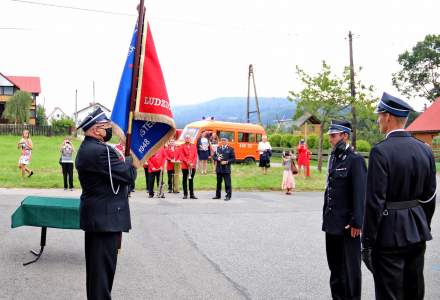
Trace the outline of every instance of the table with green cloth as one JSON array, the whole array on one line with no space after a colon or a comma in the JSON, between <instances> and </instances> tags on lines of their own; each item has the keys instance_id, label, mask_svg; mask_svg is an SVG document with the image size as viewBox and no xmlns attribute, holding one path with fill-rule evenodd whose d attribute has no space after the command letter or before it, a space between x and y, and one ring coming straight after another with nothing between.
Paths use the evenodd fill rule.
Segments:
<instances>
[{"instance_id":1,"label":"table with green cloth","mask_svg":"<svg viewBox=\"0 0 440 300\"><path fill-rule=\"evenodd\" d=\"M46 243L46 238L47 228L74 229L80 229L80 218L79 214L80 200L76 198L48 197L40 196L27 196L13 214L11 218L11 227L14 228L21 226L32 226L41 227L40 250L39 252L31 250L31 252L37 257L33 260L25 263L22 265L27 265L36 262L42 254Z\"/></svg>"}]
</instances>

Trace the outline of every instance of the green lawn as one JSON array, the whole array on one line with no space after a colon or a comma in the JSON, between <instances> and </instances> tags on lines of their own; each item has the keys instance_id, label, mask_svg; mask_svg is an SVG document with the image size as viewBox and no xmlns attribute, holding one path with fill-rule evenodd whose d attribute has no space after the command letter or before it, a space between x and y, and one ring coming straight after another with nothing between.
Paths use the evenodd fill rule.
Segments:
<instances>
[{"instance_id":1,"label":"green lawn","mask_svg":"<svg viewBox=\"0 0 440 300\"><path fill-rule=\"evenodd\" d=\"M5 187L10 188L14 187L45 188L63 188L63 182L61 168L58 162L60 157L59 149L64 137L42 137L38 136L32 137L34 146L30 168L34 171L34 175L30 178L21 178L17 164L20 153L16 146L20 138L17 136L0 136L0 157L2 157L2 162L0 165L0 187ZM271 167L267 175L263 175L259 167L239 164L233 165L232 184L234 190L280 190L282 175L282 167ZM320 174L316 170L312 170L312 175L309 179L301 176L296 176L296 185L298 191L312 191L323 190L325 186L325 171ZM214 174L203 175L197 174L195 178L195 190L214 190L216 185L216 179ZM136 189L139 190L145 189L145 178L143 169L139 169L136 184ZM74 172L74 186L79 188L79 184L76 172ZM73 143L76 149L79 147L80 141L74 139ZM279 162L279 159L272 160Z\"/></svg>"}]
</instances>

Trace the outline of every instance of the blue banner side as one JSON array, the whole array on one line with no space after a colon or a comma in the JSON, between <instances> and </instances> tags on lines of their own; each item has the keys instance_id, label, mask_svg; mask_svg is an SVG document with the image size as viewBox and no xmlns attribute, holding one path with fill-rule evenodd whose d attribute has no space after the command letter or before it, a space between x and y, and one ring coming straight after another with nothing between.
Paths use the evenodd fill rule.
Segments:
<instances>
[{"instance_id":1,"label":"blue banner side","mask_svg":"<svg viewBox=\"0 0 440 300\"><path fill-rule=\"evenodd\" d=\"M135 155L139 161L143 159L152 148L173 128L167 124L158 122L145 121L141 120L134 120L132 128L132 137L131 150Z\"/></svg>"},{"instance_id":2,"label":"blue banner side","mask_svg":"<svg viewBox=\"0 0 440 300\"><path fill-rule=\"evenodd\" d=\"M121 78L116 98L114 104L111 116L111 119L115 125L116 124L125 135L127 131L128 127L128 120L130 104L130 95L132 83L133 67L135 53L136 41L137 26L135 26L126 61Z\"/></svg>"}]
</instances>

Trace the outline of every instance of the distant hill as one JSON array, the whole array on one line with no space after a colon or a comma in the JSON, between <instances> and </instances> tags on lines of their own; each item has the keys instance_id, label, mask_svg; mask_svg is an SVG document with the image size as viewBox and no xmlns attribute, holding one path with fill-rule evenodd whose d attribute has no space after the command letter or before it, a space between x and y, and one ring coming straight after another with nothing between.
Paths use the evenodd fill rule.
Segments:
<instances>
[{"instance_id":1,"label":"distant hill","mask_svg":"<svg viewBox=\"0 0 440 300\"><path fill-rule=\"evenodd\" d=\"M190 105L172 107L174 118L176 122L177 128L182 128L188 123L195 121L200 120L204 117L208 118L213 116L215 120L223 121L240 122L246 122L246 112L247 98L243 97L227 97L223 98L217 98L206 102ZM292 118L296 108L296 104L284 98L270 97L259 98L259 106L263 125L272 124L275 120ZM251 114L251 122L256 123L258 119L256 113ZM255 111L255 102L252 97L250 105L250 110Z\"/></svg>"}]
</instances>

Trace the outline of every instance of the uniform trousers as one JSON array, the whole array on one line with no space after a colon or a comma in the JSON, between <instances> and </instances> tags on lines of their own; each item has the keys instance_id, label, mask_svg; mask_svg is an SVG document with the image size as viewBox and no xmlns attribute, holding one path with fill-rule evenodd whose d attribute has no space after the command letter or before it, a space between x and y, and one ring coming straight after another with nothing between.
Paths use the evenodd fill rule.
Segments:
<instances>
[{"instance_id":1,"label":"uniform trousers","mask_svg":"<svg viewBox=\"0 0 440 300\"><path fill-rule=\"evenodd\" d=\"M149 167L145 168L144 169L146 184L146 189L148 193L150 189L149 186L149 175L148 177L149 173L148 168Z\"/></svg>"},{"instance_id":2,"label":"uniform trousers","mask_svg":"<svg viewBox=\"0 0 440 300\"><path fill-rule=\"evenodd\" d=\"M225 184L225 188L226 196L230 198L232 193L231 180L231 174L229 173L217 173L217 180L216 193L216 197L221 197L222 180L224 180Z\"/></svg>"},{"instance_id":3,"label":"uniform trousers","mask_svg":"<svg viewBox=\"0 0 440 300\"><path fill-rule=\"evenodd\" d=\"M63 176L64 185L64 189L66 189L68 188L68 184L66 183L69 183L69 188L72 189L73 189L73 162L71 163L65 163L63 162L61 163Z\"/></svg>"},{"instance_id":4,"label":"uniform trousers","mask_svg":"<svg viewBox=\"0 0 440 300\"><path fill-rule=\"evenodd\" d=\"M349 230L342 235L335 235L326 233L326 249L328 265L331 273L330 278L330 287L333 300L352 299L361 299L361 246L360 237L352 238Z\"/></svg>"},{"instance_id":5,"label":"uniform trousers","mask_svg":"<svg viewBox=\"0 0 440 300\"><path fill-rule=\"evenodd\" d=\"M418 300L424 298L424 277L423 273L424 263L424 256L426 248L426 242L422 242L399 248L374 249L372 255L373 269L374 271L375 293L377 300Z\"/></svg>"},{"instance_id":6,"label":"uniform trousers","mask_svg":"<svg viewBox=\"0 0 440 300\"><path fill-rule=\"evenodd\" d=\"M160 178L160 171L152 171L154 172L149 172L148 177L148 186L149 190L148 191L150 196L154 196L154 184L156 180L156 185L159 186Z\"/></svg>"},{"instance_id":7,"label":"uniform trousers","mask_svg":"<svg viewBox=\"0 0 440 300\"><path fill-rule=\"evenodd\" d=\"M111 299L111 293L117 262L118 240L120 236L121 232L89 232L85 231L85 248L86 270L86 278L87 300L102 300Z\"/></svg>"},{"instance_id":8,"label":"uniform trousers","mask_svg":"<svg viewBox=\"0 0 440 300\"><path fill-rule=\"evenodd\" d=\"M173 191L174 175L174 170L167 170L168 186L168 191L171 192Z\"/></svg>"},{"instance_id":9,"label":"uniform trousers","mask_svg":"<svg viewBox=\"0 0 440 300\"><path fill-rule=\"evenodd\" d=\"M184 192L184 196L187 196L188 194L188 188L189 186L189 190L190 196L194 196L193 182L196 171L196 169L194 168L192 169L191 170L191 179L188 178L189 173L188 169L182 169L182 187Z\"/></svg>"}]
</instances>

